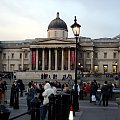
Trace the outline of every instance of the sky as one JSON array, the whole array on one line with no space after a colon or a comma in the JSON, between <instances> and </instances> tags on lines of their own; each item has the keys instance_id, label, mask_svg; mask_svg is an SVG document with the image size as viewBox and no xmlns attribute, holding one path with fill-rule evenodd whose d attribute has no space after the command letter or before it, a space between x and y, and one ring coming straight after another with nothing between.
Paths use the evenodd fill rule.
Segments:
<instances>
[{"instance_id":1,"label":"sky","mask_svg":"<svg viewBox=\"0 0 120 120\"><path fill-rule=\"evenodd\" d=\"M57 11L58 13L59 11L59 15L62 20L67 24L68 30L68 37L74 37L74 36L70 27L74 22L74 16L78 17L77 18L77 21L81 26L80 36L87 37L89 37L93 39L98 38L105 38L103 37L111 38L116 36L120 34L120 5L120 1L118 0L0 0L0 41L11 40L23 40L28 39L43 38L47 38L47 32L48 26L51 21L56 18Z\"/></svg>"}]
</instances>

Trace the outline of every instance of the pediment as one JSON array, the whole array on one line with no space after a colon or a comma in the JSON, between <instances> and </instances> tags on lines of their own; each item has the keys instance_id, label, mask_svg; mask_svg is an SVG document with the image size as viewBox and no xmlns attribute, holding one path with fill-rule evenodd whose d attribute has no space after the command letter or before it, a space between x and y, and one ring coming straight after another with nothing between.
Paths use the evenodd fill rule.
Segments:
<instances>
[{"instance_id":1,"label":"pediment","mask_svg":"<svg viewBox=\"0 0 120 120\"><path fill-rule=\"evenodd\" d=\"M62 39L39 39L35 40L32 44L38 44L36 45L43 44L74 44L75 42L70 40L64 39L66 40Z\"/></svg>"}]
</instances>

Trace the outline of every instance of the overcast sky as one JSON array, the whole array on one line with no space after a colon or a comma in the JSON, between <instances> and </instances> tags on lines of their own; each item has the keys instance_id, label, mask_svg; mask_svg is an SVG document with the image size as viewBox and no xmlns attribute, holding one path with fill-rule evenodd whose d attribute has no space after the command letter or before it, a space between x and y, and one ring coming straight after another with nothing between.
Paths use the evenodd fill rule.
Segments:
<instances>
[{"instance_id":1,"label":"overcast sky","mask_svg":"<svg viewBox=\"0 0 120 120\"><path fill-rule=\"evenodd\" d=\"M60 18L66 22L68 29L68 36L70 37L74 37L72 31L70 27L74 22L74 16L78 17L77 18L77 22L82 25L81 26L81 36L93 38L112 37L114 37L120 34L120 0L0 0L0 40L4 41L7 40L21 40L39 38L47 38L47 32L48 26L51 21L56 18L56 13L59 12L60 16Z\"/></svg>"}]
</instances>

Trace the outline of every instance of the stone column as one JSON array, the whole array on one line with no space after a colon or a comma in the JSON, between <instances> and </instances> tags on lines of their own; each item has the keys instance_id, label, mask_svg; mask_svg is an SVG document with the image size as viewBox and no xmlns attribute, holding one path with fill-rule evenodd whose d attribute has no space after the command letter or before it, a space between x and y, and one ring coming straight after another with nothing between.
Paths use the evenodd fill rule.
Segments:
<instances>
[{"instance_id":1,"label":"stone column","mask_svg":"<svg viewBox=\"0 0 120 120\"><path fill-rule=\"evenodd\" d=\"M70 71L70 49L68 49L68 71Z\"/></svg>"},{"instance_id":2,"label":"stone column","mask_svg":"<svg viewBox=\"0 0 120 120\"><path fill-rule=\"evenodd\" d=\"M61 70L64 70L64 49L62 47L62 57L61 55L62 59Z\"/></svg>"},{"instance_id":3,"label":"stone column","mask_svg":"<svg viewBox=\"0 0 120 120\"><path fill-rule=\"evenodd\" d=\"M24 69L24 50L22 53L22 60L21 67L23 71Z\"/></svg>"},{"instance_id":4,"label":"stone column","mask_svg":"<svg viewBox=\"0 0 120 120\"><path fill-rule=\"evenodd\" d=\"M49 49L49 66L48 70L51 70L51 49Z\"/></svg>"},{"instance_id":5,"label":"stone column","mask_svg":"<svg viewBox=\"0 0 120 120\"><path fill-rule=\"evenodd\" d=\"M29 70L32 70L32 50L30 50L29 61Z\"/></svg>"},{"instance_id":6,"label":"stone column","mask_svg":"<svg viewBox=\"0 0 120 120\"><path fill-rule=\"evenodd\" d=\"M57 70L57 49L55 49L55 70Z\"/></svg>"},{"instance_id":7,"label":"stone column","mask_svg":"<svg viewBox=\"0 0 120 120\"><path fill-rule=\"evenodd\" d=\"M44 47L42 50L42 70L44 70Z\"/></svg>"},{"instance_id":8,"label":"stone column","mask_svg":"<svg viewBox=\"0 0 120 120\"><path fill-rule=\"evenodd\" d=\"M38 49L36 49L36 70L38 70Z\"/></svg>"},{"instance_id":9,"label":"stone column","mask_svg":"<svg viewBox=\"0 0 120 120\"><path fill-rule=\"evenodd\" d=\"M91 72L93 72L93 52L91 52Z\"/></svg>"}]
</instances>

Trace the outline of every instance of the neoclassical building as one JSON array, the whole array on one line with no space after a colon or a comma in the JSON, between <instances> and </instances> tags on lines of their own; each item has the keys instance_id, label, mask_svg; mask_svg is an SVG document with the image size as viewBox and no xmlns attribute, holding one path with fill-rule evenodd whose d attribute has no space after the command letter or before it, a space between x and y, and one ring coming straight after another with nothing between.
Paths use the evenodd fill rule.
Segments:
<instances>
[{"instance_id":1,"label":"neoclassical building","mask_svg":"<svg viewBox=\"0 0 120 120\"><path fill-rule=\"evenodd\" d=\"M56 18L52 20L48 26L47 34L48 34L47 38L42 38L28 39L21 41L1 41L0 44L0 71L3 71L12 72L16 71L16 74L17 78L24 79L40 79L42 74L48 74L52 79L55 74L59 80L60 79L66 74L68 77L69 73L74 79L75 67L75 55L76 55L75 51L76 47L75 42L75 38L68 38L68 28L66 23L59 17L59 13L58 12ZM116 73L120 71L120 41L120 37L118 34L118 36L111 38L105 38L93 39L85 37L80 37L78 42L79 46L78 51L78 66L79 72L83 71L88 72L109 73Z\"/></svg>"}]
</instances>

